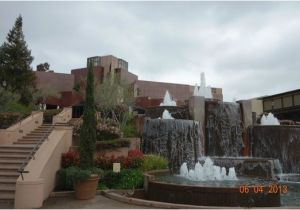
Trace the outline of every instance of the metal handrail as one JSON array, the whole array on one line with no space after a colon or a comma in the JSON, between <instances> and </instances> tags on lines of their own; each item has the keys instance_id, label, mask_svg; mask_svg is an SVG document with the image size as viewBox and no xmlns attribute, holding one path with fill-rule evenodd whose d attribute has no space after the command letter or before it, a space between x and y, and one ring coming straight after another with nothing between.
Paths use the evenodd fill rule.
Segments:
<instances>
[{"instance_id":1,"label":"metal handrail","mask_svg":"<svg viewBox=\"0 0 300 210\"><path fill-rule=\"evenodd\" d=\"M44 142L45 139L48 139L49 134L48 132L53 130L54 125L51 124L51 125L44 135L42 137L34 147L23 162L22 163L22 164L18 170L16 171L19 172L22 178L22 180L24 180L23 173L29 173L29 171L24 171L25 168L28 163L29 160L32 159L34 160L35 159L34 157L35 153L38 149L40 145Z\"/></svg>"}]
</instances>

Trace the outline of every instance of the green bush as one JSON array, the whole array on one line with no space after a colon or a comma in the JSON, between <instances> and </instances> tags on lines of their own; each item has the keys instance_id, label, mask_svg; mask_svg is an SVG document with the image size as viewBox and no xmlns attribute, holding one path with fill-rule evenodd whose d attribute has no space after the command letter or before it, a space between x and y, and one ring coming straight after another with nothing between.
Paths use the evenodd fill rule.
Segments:
<instances>
[{"instance_id":1,"label":"green bush","mask_svg":"<svg viewBox=\"0 0 300 210\"><path fill-rule=\"evenodd\" d=\"M16 112L20 113L24 116L27 116L31 114L32 109L33 108L29 106L25 106L15 101L11 101L7 104L7 108L6 111L9 112Z\"/></svg>"},{"instance_id":2,"label":"green bush","mask_svg":"<svg viewBox=\"0 0 300 210\"><path fill-rule=\"evenodd\" d=\"M124 126L124 128L122 130L124 137L127 138L137 137L138 135L136 128L133 122L134 121L130 122Z\"/></svg>"},{"instance_id":3,"label":"green bush","mask_svg":"<svg viewBox=\"0 0 300 210\"><path fill-rule=\"evenodd\" d=\"M143 173L141 170L137 169L128 169L120 172L121 176L121 180L116 187L118 189L127 189L138 188L142 188L143 186L144 178Z\"/></svg>"},{"instance_id":4,"label":"green bush","mask_svg":"<svg viewBox=\"0 0 300 210\"><path fill-rule=\"evenodd\" d=\"M143 166L142 167L143 171L149 171L153 170L166 169L168 166L168 162L164 157L155 155L145 155L144 158Z\"/></svg>"},{"instance_id":5,"label":"green bush","mask_svg":"<svg viewBox=\"0 0 300 210\"><path fill-rule=\"evenodd\" d=\"M5 129L18 122L22 117L23 116L19 113L10 113L4 112L6 113L0 113L0 129Z\"/></svg>"},{"instance_id":6,"label":"green bush","mask_svg":"<svg viewBox=\"0 0 300 210\"><path fill-rule=\"evenodd\" d=\"M58 170L56 174L56 191L70 191L74 189L72 180L70 179L68 179L67 174L67 169L65 168Z\"/></svg>"},{"instance_id":7,"label":"green bush","mask_svg":"<svg viewBox=\"0 0 300 210\"><path fill-rule=\"evenodd\" d=\"M144 179L142 170L137 169L122 169L120 173L116 173L112 171L106 171L102 180L101 181L103 185L101 186L106 186L107 188L122 189L126 189L139 188L143 187L143 179Z\"/></svg>"},{"instance_id":8,"label":"green bush","mask_svg":"<svg viewBox=\"0 0 300 210\"><path fill-rule=\"evenodd\" d=\"M53 116L54 116L61 112L63 110L61 109L53 109L49 110L44 110L44 115L43 113L44 119L44 123L52 123Z\"/></svg>"},{"instance_id":9,"label":"green bush","mask_svg":"<svg viewBox=\"0 0 300 210\"><path fill-rule=\"evenodd\" d=\"M91 169L87 170L83 170L77 167L71 166L73 167L63 168L57 171L56 178L56 191L69 191L74 189L74 185L75 183L88 178L91 174L97 174L101 180L104 175L104 174L103 170L96 168Z\"/></svg>"},{"instance_id":10,"label":"green bush","mask_svg":"<svg viewBox=\"0 0 300 210\"><path fill-rule=\"evenodd\" d=\"M114 149L124 147L129 147L130 145L130 141L126 139L117 139L119 140L114 140L98 141L96 143L96 151L100 151L106 149Z\"/></svg>"}]
</instances>

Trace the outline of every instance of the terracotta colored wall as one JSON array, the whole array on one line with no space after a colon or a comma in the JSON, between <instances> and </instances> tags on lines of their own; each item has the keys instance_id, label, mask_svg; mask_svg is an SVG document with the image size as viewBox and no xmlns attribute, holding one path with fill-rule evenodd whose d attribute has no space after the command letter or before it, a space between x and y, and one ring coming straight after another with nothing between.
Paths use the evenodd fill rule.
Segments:
<instances>
[{"instance_id":1,"label":"terracotta colored wall","mask_svg":"<svg viewBox=\"0 0 300 210\"><path fill-rule=\"evenodd\" d=\"M181 84L169 83L150 81L139 80L136 82L139 94L138 96L141 97L159 98L163 98L165 94L166 90L168 90L173 98L173 99L177 100L182 101L188 100L193 94L194 88L194 86L187 85ZM212 94L214 99L223 100L222 89L220 88L212 88Z\"/></svg>"},{"instance_id":2,"label":"terracotta colored wall","mask_svg":"<svg viewBox=\"0 0 300 210\"><path fill-rule=\"evenodd\" d=\"M32 112L32 114L20 122L6 129L0 129L0 145L7 144L11 144L29 133L34 130L42 124L43 120L43 112Z\"/></svg>"},{"instance_id":3,"label":"terracotta colored wall","mask_svg":"<svg viewBox=\"0 0 300 210\"><path fill-rule=\"evenodd\" d=\"M74 75L70 74L59 73L49 72L43 72L35 71L36 81L36 85L38 89L51 89L51 91L59 92L64 91L70 91L73 89L74 85Z\"/></svg>"},{"instance_id":4,"label":"terracotta colored wall","mask_svg":"<svg viewBox=\"0 0 300 210\"><path fill-rule=\"evenodd\" d=\"M31 159L28 164L25 168L25 170L30 172L24 174L24 181L20 176L18 179L16 185L15 204L15 208L38 208L42 207L44 201L49 195L53 190L55 186L55 179L57 170L59 170L61 165L61 155L69 150L72 140L72 127L59 127L54 129L49 136L48 140L43 143L38 150L35 155L35 160Z\"/></svg>"},{"instance_id":5,"label":"terracotta colored wall","mask_svg":"<svg viewBox=\"0 0 300 210\"><path fill-rule=\"evenodd\" d=\"M71 73L74 77L75 82L73 83L77 84L81 82L81 81L86 79L87 75L87 68L78 68L80 69L75 69L71 70ZM100 66L96 67L94 67L94 78L95 82L98 81L100 82L103 81L104 75L104 68Z\"/></svg>"}]
</instances>

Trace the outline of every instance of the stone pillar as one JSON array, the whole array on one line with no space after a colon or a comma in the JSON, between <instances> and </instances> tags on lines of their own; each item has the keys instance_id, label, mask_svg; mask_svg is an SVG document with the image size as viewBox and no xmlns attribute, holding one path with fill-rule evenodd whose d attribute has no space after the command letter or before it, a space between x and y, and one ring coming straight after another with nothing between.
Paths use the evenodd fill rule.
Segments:
<instances>
[{"instance_id":1,"label":"stone pillar","mask_svg":"<svg viewBox=\"0 0 300 210\"><path fill-rule=\"evenodd\" d=\"M200 121L203 126L205 123L205 98L200 96L192 96L189 100L189 113L192 119L196 121Z\"/></svg>"},{"instance_id":2,"label":"stone pillar","mask_svg":"<svg viewBox=\"0 0 300 210\"><path fill-rule=\"evenodd\" d=\"M252 108L252 104L250 100L242 100L237 102L240 104L242 111L242 117L245 128L249 127L249 126L253 125Z\"/></svg>"},{"instance_id":3,"label":"stone pillar","mask_svg":"<svg viewBox=\"0 0 300 210\"><path fill-rule=\"evenodd\" d=\"M252 106L252 104L250 100L242 100L237 102L240 104L242 114L242 118L244 127L243 136L243 141L245 146L243 151L243 155L246 156L250 156L251 154L251 144L248 131L248 127L253 125Z\"/></svg>"},{"instance_id":4,"label":"stone pillar","mask_svg":"<svg viewBox=\"0 0 300 210\"><path fill-rule=\"evenodd\" d=\"M200 148L201 154L205 155L205 97L199 96L191 96L189 100L189 114L192 120L199 121L202 127L203 135L203 137L199 140L202 142L203 148Z\"/></svg>"}]
</instances>

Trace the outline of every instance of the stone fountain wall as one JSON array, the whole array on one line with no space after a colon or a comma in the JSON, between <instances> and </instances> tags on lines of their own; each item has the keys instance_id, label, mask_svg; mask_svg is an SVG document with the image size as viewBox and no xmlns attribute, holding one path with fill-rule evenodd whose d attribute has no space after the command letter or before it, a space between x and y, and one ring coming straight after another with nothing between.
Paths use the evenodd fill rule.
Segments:
<instances>
[{"instance_id":1,"label":"stone fountain wall","mask_svg":"<svg viewBox=\"0 0 300 210\"><path fill-rule=\"evenodd\" d=\"M252 156L255 157L278 158L282 166L283 173L300 173L300 126L282 126L254 126L249 129L252 151Z\"/></svg>"},{"instance_id":2,"label":"stone fountain wall","mask_svg":"<svg viewBox=\"0 0 300 210\"><path fill-rule=\"evenodd\" d=\"M203 155L203 143L204 139L200 123L196 121L186 120L174 120L150 119L145 122L144 129L142 137L141 147L142 151L146 154L157 154L166 157L169 161L169 167L172 173L178 172L180 167L183 162L187 162L189 168L190 167L194 166L199 157Z\"/></svg>"},{"instance_id":3,"label":"stone fountain wall","mask_svg":"<svg viewBox=\"0 0 300 210\"><path fill-rule=\"evenodd\" d=\"M242 156L244 147L243 136L243 123L242 121L240 105L236 103L232 103L216 101L206 101L205 104L205 123L205 146L207 156L229 156L233 157Z\"/></svg>"}]
</instances>

